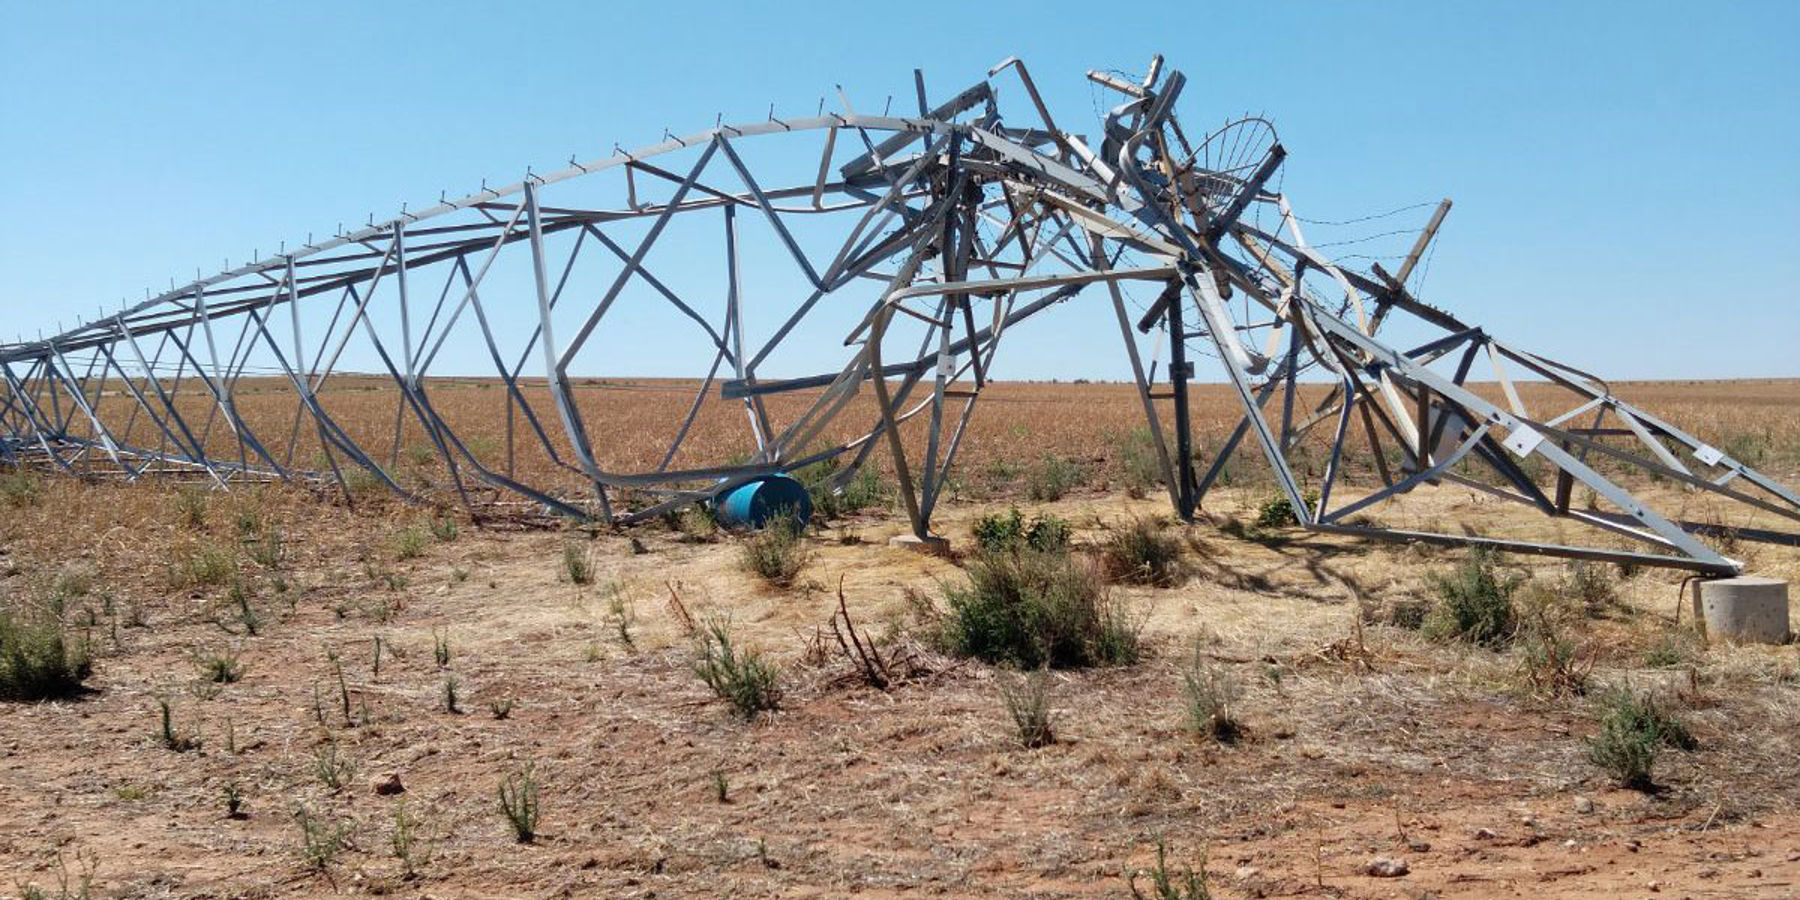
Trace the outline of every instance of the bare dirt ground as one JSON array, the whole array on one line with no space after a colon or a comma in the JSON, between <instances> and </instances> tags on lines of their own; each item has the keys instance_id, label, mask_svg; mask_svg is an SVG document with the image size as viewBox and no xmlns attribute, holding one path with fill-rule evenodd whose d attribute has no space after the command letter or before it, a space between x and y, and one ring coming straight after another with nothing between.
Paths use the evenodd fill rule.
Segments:
<instances>
[{"instance_id":1,"label":"bare dirt ground","mask_svg":"<svg viewBox=\"0 0 1800 900\"><path fill-rule=\"evenodd\" d=\"M1181 528L1191 577L1175 588L1113 587L1143 621L1152 654L1136 666L1053 673L1056 743L1022 749L998 697L995 668L915 648L918 674L884 692L855 683L844 660L813 646L842 589L853 618L875 635L901 629L916 612L908 590L940 601L959 564L887 546L902 517L863 514L808 537L812 559L792 589L772 589L741 569L736 539L694 543L659 527L614 534L473 528L433 537L425 511L401 507L353 512L274 489L210 496L200 511L174 487L45 481L35 500L0 510L0 594L12 604L55 602L96 648L89 693L70 701L0 705L0 895L35 884L57 897L58 868L92 867L92 896L146 898L302 897L353 894L423 897L1130 897L1124 873L1151 865L1160 836L1173 864L1202 868L1216 897L1800 897L1800 647L1696 647L1673 624L1682 574L1652 570L1611 578L1618 600L1581 627L1596 686L1623 682L1667 696L1693 728L1699 749L1661 755L1655 793L1619 790L1584 756L1596 700L1534 693L1523 678L1521 653L1434 642L1384 621L1378 610L1429 595L1424 573L1449 568L1459 553L1308 537L1259 543L1220 532L1226 518L1249 516L1261 494L1231 489L1207 499L1212 520ZM744 723L696 680L687 618L728 611L738 636L784 664L783 708ZM1194 646L1239 683L1248 738L1232 746L1199 739L1182 725L1182 672ZM1046 507L1074 522L1078 547L1165 504L1090 489ZM542 790L540 835L518 844L498 808L497 785L530 762ZM1405 499L1387 521L1457 520L1485 502L1461 490ZM320 869L303 861L300 810L323 827L344 827L347 846ZM1800 550L1743 544L1751 572L1800 581ZM962 502L943 511L938 527L966 546L969 522L1006 502ZM394 816L403 803L422 847L412 876L393 852ZM236 684L201 679L198 656L234 652L245 670ZM158 737L159 699L169 702L174 733L199 745L172 751ZM1566 576L1561 561L1508 560L1546 585ZM571 547L597 570L592 585L572 584L564 560ZM337 789L320 776L330 751L354 769ZM1389 879L1367 873L1375 857L1404 860L1410 873ZM448 680L455 679L460 713L444 708ZM225 797L235 787L244 810L230 817ZM221 551L234 575L209 571ZM405 792L376 793L394 775Z\"/></svg>"}]
</instances>

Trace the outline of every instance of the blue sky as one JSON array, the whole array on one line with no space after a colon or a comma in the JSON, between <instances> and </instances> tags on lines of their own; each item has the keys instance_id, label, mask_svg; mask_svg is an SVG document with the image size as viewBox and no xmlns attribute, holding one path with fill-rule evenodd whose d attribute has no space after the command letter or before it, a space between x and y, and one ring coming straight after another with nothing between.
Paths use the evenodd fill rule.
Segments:
<instances>
[{"instance_id":1,"label":"blue sky","mask_svg":"<svg viewBox=\"0 0 1800 900\"><path fill-rule=\"evenodd\" d=\"M496 183L634 145L768 113L810 115L840 82L860 109L906 108L915 66L941 98L1011 54L1025 58L1063 128L1093 130L1096 95L1082 75L1090 67L1139 71L1156 51L1190 76L1183 117L1208 124L1249 110L1273 117L1290 152L1282 185L1304 216L1340 220L1448 196L1456 201L1420 293L1519 344L1615 378L1800 376L1800 3L1593 3L1197 4L1160 7L1090 3L797 4L573 3L43 4L0 4L0 337L71 323L153 287L352 223ZM1034 321L1011 377L1120 377L1126 370L1113 332L1096 346L1091 311ZM623 356L618 374L656 366ZM1394 219L1416 227L1429 210Z\"/></svg>"}]
</instances>

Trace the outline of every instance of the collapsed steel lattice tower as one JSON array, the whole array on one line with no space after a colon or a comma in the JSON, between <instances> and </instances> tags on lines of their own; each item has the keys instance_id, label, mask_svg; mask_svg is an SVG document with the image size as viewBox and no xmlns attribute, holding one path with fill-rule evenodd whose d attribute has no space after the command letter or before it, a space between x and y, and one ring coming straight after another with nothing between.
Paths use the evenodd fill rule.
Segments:
<instances>
[{"instance_id":1,"label":"collapsed steel lattice tower","mask_svg":"<svg viewBox=\"0 0 1800 900\"><path fill-rule=\"evenodd\" d=\"M1261 452L1304 526L1314 530L1673 566L1724 575L1740 567L1620 486L1618 472L1641 472L1799 522L1796 493L1611 393L1602 380L1504 342L1411 295L1405 285L1449 205L1442 204L1396 272L1350 270L1309 245L1286 197L1269 187L1286 154L1266 120L1247 118L1196 140L1175 115L1185 78L1155 59L1141 83L1094 71L1089 78L1120 96L1096 142L1060 129L1018 60L935 107L917 73L917 116L834 113L717 127L400 216L219 273L50 338L0 346L0 461L92 474L186 473L220 486L279 477L355 493L382 487L416 499L454 497L481 512L516 504L615 523L651 517L769 474L834 459L839 488L879 450L888 453L911 529L923 538L1003 338L1015 324L1064 303L1101 297L1115 314L1171 503L1187 519L1247 436ZM1625 537L1629 549L1383 529L1358 513L1426 483L1456 483ZM650 422L612 417L604 384L570 374L606 365L607 348L642 340L660 348L684 337L659 324L647 333L624 307L647 302L682 321L694 349L669 354L711 366L688 400ZM1188 404L1196 353L1216 357L1245 411L1240 425L1201 462ZM737 406L740 444L693 448L697 419ZM841 345L842 370L809 377L759 377L784 357L806 359ZM1328 450L1315 494L1304 491L1290 458L1310 436ZM1548 380L1569 398L1555 409L1527 410L1513 376ZM1030 102L1022 120L1002 117L996 82L1010 70ZM1347 448L1368 446L1377 477L1354 487L1343 474ZM1400 319L1432 336L1404 351L1381 338ZM1467 385L1478 360L1499 385L1493 400ZM1142 316L1127 311L1132 282L1158 291ZM368 360L375 377L340 371L346 353ZM1143 343L1169 352L1163 387ZM471 436L504 418L504 440ZM615 452L656 434L656 451ZM746 282L778 285L746 303ZM500 304L521 304L527 315L496 314Z\"/></svg>"}]
</instances>

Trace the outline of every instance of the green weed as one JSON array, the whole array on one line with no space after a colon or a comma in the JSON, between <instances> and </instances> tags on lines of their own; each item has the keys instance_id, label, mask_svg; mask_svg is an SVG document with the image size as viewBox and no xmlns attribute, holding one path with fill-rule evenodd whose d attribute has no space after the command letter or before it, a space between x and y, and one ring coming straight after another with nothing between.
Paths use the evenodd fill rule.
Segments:
<instances>
[{"instance_id":1,"label":"green weed","mask_svg":"<svg viewBox=\"0 0 1800 900\"><path fill-rule=\"evenodd\" d=\"M73 643L60 623L52 620L31 620L0 609L0 700L35 701L70 697L82 692L84 679L92 672L87 642Z\"/></svg>"},{"instance_id":2,"label":"green weed","mask_svg":"<svg viewBox=\"0 0 1800 900\"><path fill-rule=\"evenodd\" d=\"M778 515L762 529L746 538L742 546L740 561L744 569L757 575L769 584L780 587L790 586L810 560L811 554L805 544L801 526L787 517Z\"/></svg>"},{"instance_id":3,"label":"green weed","mask_svg":"<svg viewBox=\"0 0 1800 900\"><path fill-rule=\"evenodd\" d=\"M1421 630L1430 638L1460 640L1490 648L1500 648L1511 642L1517 632L1517 615L1512 597L1525 580L1522 574L1499 572L1491 553L1483 548L1475 548L1449 573L1430 573L1427 579L1438 595L1437 602L1427 614Z\"/></svg>"},{"instance_id":4,"label":"green weed","mask_svg":"<svg viewBox=\"0 0 1800 900\"><path fill-rule=\"evenodd\" d=\"M531 843L535 838L540 817L539 785L535 777L533 764L528 762L524 767L506 776L499 785L499 797L501 810L519 843Z\"/></svg>"},{"instance_id":5,"label":"green weed","mask_svg":"<svg viewBox=\"0 0 1800 900\"><path fill-rule=\"evenodd\" d=\"M946 588L949 616L941 625L940 642L952 654L1031 669L1044 667L1063 668L1133 663L1141 655L1138 629L1108 593L1096 568L1063 552L1026 551L1013 553L981 553L968 564L968 585Z\"/></svg>"},{"instance_id":6,"label":"green weed","mask_svg":"<svg viewBox=\"0 0 1800 900\"><path fill-rule=\"evenodd\" d=\"M697 676L722 699L728 702L736 714L748 720L760 711L778 709L781 697L778 669L754 649L740 649L734 645L729 619L725 617L710 617L703 622L698 648L699 656L693 667Z\"/></svg>"}]
</instances>

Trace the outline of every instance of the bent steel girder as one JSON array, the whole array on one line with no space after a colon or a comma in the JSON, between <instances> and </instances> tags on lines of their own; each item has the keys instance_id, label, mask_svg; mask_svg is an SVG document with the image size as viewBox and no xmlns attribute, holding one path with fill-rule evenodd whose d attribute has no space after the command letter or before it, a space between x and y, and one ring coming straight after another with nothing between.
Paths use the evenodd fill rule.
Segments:
<instances>
[{"instance_id":1,"label":"bent steel girder","mask_svg":"<svg viewBox=\"0 0 1800 900\"><path fill-rule=\"evenodd\" d=\"M1191 140L1175 111L1187 79L1156 59L1144 80L1088 73L1122 98L1102 122L1098 144L1058 128L1024 64L1009 58L978 83L932 108L919 75L917 116L834 114L715 127L377 222L197 280L49 338L0 346L0 460L82 474L186 474L222 489L249 480L286 479L357 495L381 489L421 502L466 504L481 516L513 506L621 524L657 515L765 475L830 462L839 489L878 453L888 458L911 529L923 538L1011 328L1064 302L1106 300L1117 320L1156 458L1177 514L1189 519L1248 437L1308 529L1724 571L1739 567L1619 484L1626 475L1643 474L1771 516L1800 521L1795 492L1612 394L1602 380L1502 341L1411 295L1405 285L1450 206L1440 206L1396 272L1351 270L1308 243L1285 195L1269 187L1287 156L1271 123L1251 117ZM1449 483L1484 492L1633 543L1623 547L1383 528L1367 511L1422 486ZM1189 397L1198 357L1215 357L1244 410L1240 425L1202 460ZM685 380L618 385L596 378L622 348L680 365ZM1515 381L1527 377L1568 395L1556 410L1528 408ZM1030 102L1018 121L1003 116L1000 87L1015 80ZM1380 335L1400 327L1429 337L1403 352ZM655 390L666 403L616 403L625 391ZM1327 453L1322 473L1295 464L1313 445ZM1348 469L1364 443L1372 471L1353 477ZM1134 284L1158 297L1134 315Z\"/></svg>"}]
</instances>

